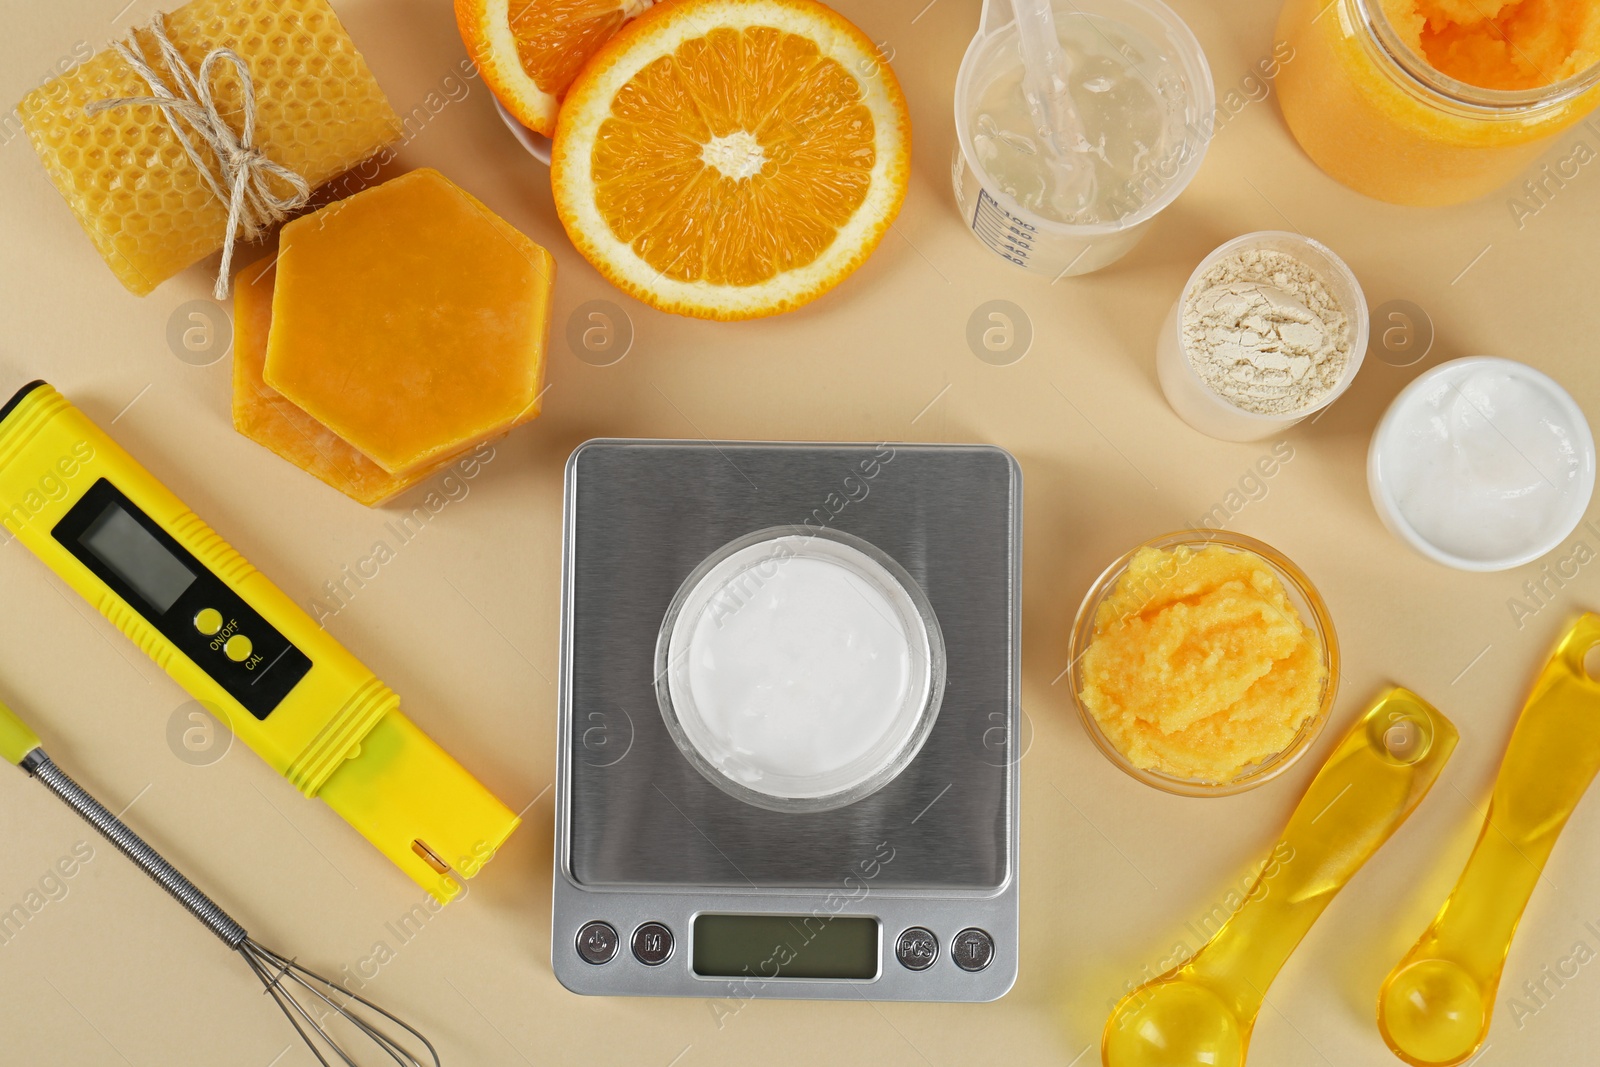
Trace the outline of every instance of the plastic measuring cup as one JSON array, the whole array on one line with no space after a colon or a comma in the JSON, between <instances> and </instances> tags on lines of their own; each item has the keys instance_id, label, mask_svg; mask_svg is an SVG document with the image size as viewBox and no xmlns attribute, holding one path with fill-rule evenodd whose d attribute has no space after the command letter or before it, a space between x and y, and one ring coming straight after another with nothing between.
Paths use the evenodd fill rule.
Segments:
<instances>
[{"instance_id":1,"label":"plastic measuring cup","mask_svg":"<svg viewBox=\"0 0 1600 1067\"><path fill-rule=\"evenodd\" d=\"M1110 222L1074 224L1049 219L1023 206L984 171L974 144L973 122L983 93L1002 77L1015 74L1022 66L1018 35L1009 0L984 0L979 31L968 47L958 73L954 101L957 142L951 169L956 199L968 227L984 245L1011 263L1053 278L1088 273L1115 262L1136 244L1153 218L1182 192L1199 168L1207 147L1215 109L1215 93L1205 53L1186 24L1159 0L1056 0L1052 9L1058 25L1084 17L1104 23L1122 23L1161 47L1174 75L1159 86L1171 123L1182 127L1182 137L1164 155L1118 188L1116 204L1127 209Z\"/></svg>"},{"instance_id":2,"label":"plastic measuring cup","mask_svg":"<svg viewBox=\"0 0 1600 1067\"><path fill-rule=\"evenodd\" d=\"M1459 735L1453 724L1414 693L1396 687L1375 702L1343 739L1310 784L1240 908L1191 960L1134 990L1119 1003L1108 1020L1102 1037L1102 1062L1109 1067L1239 1067L1244 1064L1252 1029L1269 985L1315 921L1343 886L1409 816L1431 787L1456 746Z\"/></svg>"},{"instance_id":3,"label":"plastic measuring cup","mask_svg":"<svg viewBox=\"0 0 1600 1067\"><path fill-rule=\"evenodd\" d=\"M1600 769L1600 684L1585 668L1585 656L1600 643L1600 615L1585 614L1566 632L1536 683L1508 744L1482 831L1460 879L1430 927L1386 979L1379 996L1378 1024L1385 1041L1398 1057L1414 1067L1446 1067L1464 1062L1480 1048L1489 1031L1497 988L1515 930L1564 825Z\"/></svg>"}]
</instances>

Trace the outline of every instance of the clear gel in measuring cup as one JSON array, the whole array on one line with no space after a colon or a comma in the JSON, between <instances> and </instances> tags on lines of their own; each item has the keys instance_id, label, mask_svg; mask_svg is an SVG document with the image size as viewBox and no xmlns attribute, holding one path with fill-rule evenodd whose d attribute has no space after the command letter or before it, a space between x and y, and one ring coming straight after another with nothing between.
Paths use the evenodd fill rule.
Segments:
<instances>
[{"instance_id":1,"label":"clear gel in measuring cup","mask_svg":"<svg viewBox=\"0 0 1600 1067\"><path fill-rule=\"evenodd\" d=\"M986 0L980 32L969 46L958 75L955 103L958 144L952 168L956 198L970 229L989 249L1019 266L1054 277L1087 273L1112 263L1135 245L1151 219L1183 190L1198 168L1206 148L1214 107L1214 91L1204 54L1186 24L1157 0L1098 0L1056 3L1052 10L1069 71L1069 92L1084 133L1079 144L1060 146L1073 163L1093 173L1093 196L1079 209L1063 213L1060 198L1051 196L1050 162L1042 151L1022 86L1023 72L1016 25L1005 0Z\"/></svg>"}]
</instances>

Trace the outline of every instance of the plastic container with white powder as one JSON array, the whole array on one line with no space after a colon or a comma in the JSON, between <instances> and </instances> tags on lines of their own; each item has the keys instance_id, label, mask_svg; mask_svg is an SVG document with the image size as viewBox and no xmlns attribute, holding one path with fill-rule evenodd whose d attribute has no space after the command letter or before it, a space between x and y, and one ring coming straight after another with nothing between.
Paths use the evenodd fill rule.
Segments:
<instances>
[{"instance_id":1,"label":"plastic container with white powder","mask_svg":"<svg viewBox=\"0 0 1600 1067\"><path fill-rule=\"evenodd\" d=\"M1157 374L1169 405L1188 425L1210 436L1228 441L1253 441L1275 436L1330 404L1350 386L1360 368L1367 345L1370 320L1359 282L1343 261L1322 243L1288 231L1260 231L1241 236L1219 246L1194 269L1161 328L1157 345Z\"/></svg>"},{"instance_id":2,"label":"plastic container with white powder","mask_svg":"<svg viewBox=\"0 0 1600 1067\"><path fill-rule=\"evenodd\" d=\"M1591 499L1595 476L1595 443L1583 412L1560 384L1524 363L1482 356L1454 360L1435 367L1411 382L1392 402L1373 436L1368 459L1369 488L1377 513L1392 533L1428 558L1462 570L1495 571L1527 563L1558 547L1581 521Z\"/></svg>"}]
</instances>

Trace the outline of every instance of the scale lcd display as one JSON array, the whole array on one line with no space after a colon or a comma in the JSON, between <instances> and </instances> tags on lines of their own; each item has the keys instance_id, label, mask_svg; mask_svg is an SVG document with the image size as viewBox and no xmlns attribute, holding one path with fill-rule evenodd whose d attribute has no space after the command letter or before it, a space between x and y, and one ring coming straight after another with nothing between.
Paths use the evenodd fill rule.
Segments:
<instances>
[{"instance_id":1,"label":"scale lcd display","mask_svg":"<svg viewBox=\"0 0 1600 1067\"><path fill-rule=\"evenodd\" d=\"M694 974L705 977L773 979L875 979L879 972L879 922L876 918L853 916L701 914L694 919L692 963Z\"/></svg>"},{"instance_id":2,"label":"scale lcd display","mask_svg":"<svg viewBox=\"0 0 1600 1067\"><path fill-rule=\"evenodd\" d=\"M165 613L196 580L196 576L183 561L173 555L136 519L118 503L112 502L95 518L78 538L81 544L160 613Z\"/></svg>"}]
</instances>

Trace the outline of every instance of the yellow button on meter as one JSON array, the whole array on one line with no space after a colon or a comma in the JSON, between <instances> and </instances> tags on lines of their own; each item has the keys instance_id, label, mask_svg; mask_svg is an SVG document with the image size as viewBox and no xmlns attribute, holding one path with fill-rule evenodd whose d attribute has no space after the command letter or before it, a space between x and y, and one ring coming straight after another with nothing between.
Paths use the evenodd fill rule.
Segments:
<instances>
[{"instance_id":1,"label":"yellow button on meter","mask_svg":"<svg viewBox=\"0 0 1600 1067\"><path fill-rule=\"evenodd\" d=\"M231 660L237 662L242 662L250 656L253 650L252 642L247 636L240 634L229 638L223 647L224 654Z\"/></svg>"},{"instance_id":2,"label":"yellow button on meter","mask_svg":"<svg viewBox=\"0 0 1600 1067\"><path fill-rule=\"evenodd\" d=\"M221 629L223 622L222 614L216 608L204 608L197 613L194 618L194 625L197 631L203 635L210 636L215 634Z\"/></svg>"}]
</instances>

